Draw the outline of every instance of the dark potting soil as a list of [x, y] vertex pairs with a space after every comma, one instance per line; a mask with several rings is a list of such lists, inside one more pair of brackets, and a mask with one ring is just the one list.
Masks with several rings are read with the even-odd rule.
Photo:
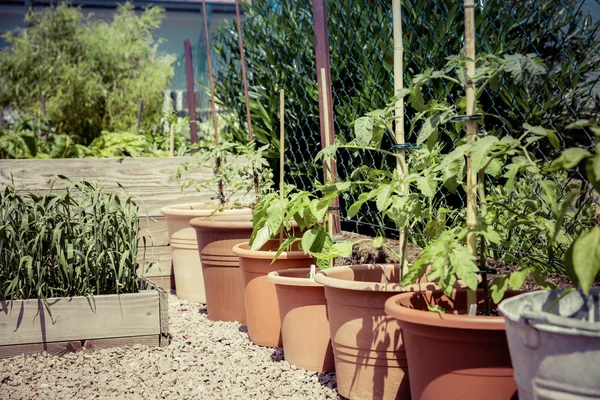
[[[380, 248], [374, 248], [371, 241], [366, 241], [358, 244], [353, 247], [353, 252], [350, 257], [337, 257], [335, 260], [335, 265], [377, 264], [381, 263], [395, 263], [399, 262], [398, 258], [390, 251], [384, 247]], [[505, 275], [518, 269], [518, 267], [494, 259], [488, 258], [487, 263], [488, 268], [495, 270], [496, 274], [487, 274], [488, 280], [490, 284], [496, 276]], [[558, 286], [558, 288], [570, 288], [574, 287], [567, 276], [563, 274], [549, 274], [548, 279]], [[347, 240], [352, 241], [356, 241], [360, 239], [374, 239], [368, 236], [350, 232], [342, 231], [334, 237], [334, 240], [339, 241]], [[409, 264], [414, 262], [422, 249], [419, 247], [409, 242], [407, 252], [407, 261]], [[539, 288], [528, 275], [521, 289], [525, 291], [531, 291], [536, 290]], [[385, 245], [396, 250], [399, 246], [399, 241], [392, 239], [385, 239]], [[592, 286], [600, 288], [600, 282], [596, 282]]]

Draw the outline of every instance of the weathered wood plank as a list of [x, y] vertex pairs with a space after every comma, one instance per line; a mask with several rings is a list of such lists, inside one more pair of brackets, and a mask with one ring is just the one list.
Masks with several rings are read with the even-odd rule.
[[159, 293], [155, 290], [147, 290], [139, 293], [118, 295], [103, 295], [92, 298], [80, 297], [48, 299], [51, 316], [42, 303], [36, 299], [14, 301], [12, 305], [7, 301], [0, 302], [0, 345], [52, 342], [148, 335], [160, 335], [160, 326]]
[[[93, 158], [75, 159], [12, 160], [0, 160], [0, 186], [7, 186], [11, 181], [11, 173], [18, 188], [25, 186], [32, 190], [48, 188], [53, 177], [57, 175], [64, 175], [75, 181], [82, 180], [99, 180], [104, 182], [108, 188], [117, 188], [119, 183], [129, 190], [135, 187], [153, 187], [178, 186], [173, 177], [174, 172], [182, 162], [191, 160], [191, 157], [176, 157], [174, 158], [134, 158], [116, 159], [97, 159]], [[213, 172], [208, 168], [197, 171], [199, 175], [210, 176]], [[65, 188], [65, 183], [58, 179], [55, 184], [56, 189]]]
[[50, 355], [59, 356], [72, 352], [74, 352], [82, 350], [82, 345], [80, 341], [71, 341], [67, 342], [36, 343], [30, 344], [23, 344], [0, 346], [0, 359], [14, 357], [24, 354], [28, 354], [41, 353], [45, 351]]
[[165, 246], [169, 244], [169, 239], [166, 218], [162, 216], [160, 217], [151, 217], [153, 218], [141, 217], [139, 220], [139, 234], [140, 238], [139, 245], [143, 245], [142, 237], [146, 237], [146, 245], [161, 246]]
[[160, 346], [160, 335], [146, 335], [144, 336], [137, 336], [113, 338], [97, 339], [85, 340], [84, 345], [86, 351], [95, 351], [103, 349], [126, 346], [132, 346], [138, 344], [154, 347]]

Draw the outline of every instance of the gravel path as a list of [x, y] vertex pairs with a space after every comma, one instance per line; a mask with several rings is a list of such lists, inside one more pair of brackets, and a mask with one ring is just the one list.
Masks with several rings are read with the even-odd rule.
[[172, 344], [163, 348], [151, 348], [140, 345], [129, 347], [101, 350], [89, 353], [84, 352], [72, 353], [59, 357], [40, 354], [0, 360], [0, 400], [22, 399], [246, 399], [339, 399], [335, 387], [335, 373], [318, 374], [299, 369], [282, 360], [282, 350], [256, 346], [249, 341], [244, 326], [229, 322], [215, 322], [208, 320], [205, 307], [177, 299], [172, 294], [169, 300], [170, 330], [173, 336]]

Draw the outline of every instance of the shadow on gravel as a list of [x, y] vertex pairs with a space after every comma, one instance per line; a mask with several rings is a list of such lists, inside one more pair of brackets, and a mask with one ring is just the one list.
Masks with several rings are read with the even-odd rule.
[[[323, 372], [318, 374], [318, 380], [321, 385], [328, 388], [335, 390], [337, 389], [337, 385], [336, 376], [335, 372]], [[338, 393], [338, 399], [343, 400], [347, 400], [346, 398], [342, 396]]]
[[246, 333], [248, 333], [248, 329], [246, 325], [240, 325], [238, 328], [240, 332], [248, 334]]
[[199, 310], [199, 313], [202, 314], [207, 315], [207, 310], [206, 306], [202, 306]]
[[271, 361], [275, 362], [279, 362], [284, 361], [284, 355], [283, 348], [276, 348], [271, 355]]

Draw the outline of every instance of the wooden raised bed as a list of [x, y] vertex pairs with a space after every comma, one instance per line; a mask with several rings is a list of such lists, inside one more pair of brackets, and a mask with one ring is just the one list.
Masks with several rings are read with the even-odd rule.
[[59, 355], [84, 349], [99, 349], [138, 344], [153, 346], [166, 346], [170, 341], [168, 321], [168, 295], [164, 290], [146, 279], [141, 279], [142, 290], [138, 293], [115, 295], [101, 295], [92, 297], [51, 298], [47, 300], [50, 311], [49, 313], [42, 301], [35, 299], [0, 302], [0, 359], [25, 354], [37, 353], [45, 351], [50, 354]]
[[[50, 159], [0, 160], [0, 188], [5, 188], [13, 179], [17, 190], [27, 188], [37, 193], [48, 192], [52, 178], [57, 175], [64, 175], [74, 181], [85, 180], [94, 180], [103, 182], [107, 191], [121, 192], [117, 184], [121, 184], [134, 199], [140, 208], [140, 237], [145, 236], [147, 248], [144, 252], [141, 238], [138, 254], [138, 261], [144, 270], [151, 264], [150, 269], [144, 275], [166, 290], [175, 289], [171, 254], [165, 217], [160, 212], [161, 207], [172, 204], [211, 201], [214, 194], [210, 192], [198, 192], [192, 188], [182, 191], [181, 187], [174, 179], [173, 174], [182, 162], [190, 160], [190, 156], [170, 158], [78, 159]], [[197, 171], [196, 178], [210, 177], [213, 172], [209, 169]], [[59, 191], [66, 186], [58, 179], [52, 190]]]

